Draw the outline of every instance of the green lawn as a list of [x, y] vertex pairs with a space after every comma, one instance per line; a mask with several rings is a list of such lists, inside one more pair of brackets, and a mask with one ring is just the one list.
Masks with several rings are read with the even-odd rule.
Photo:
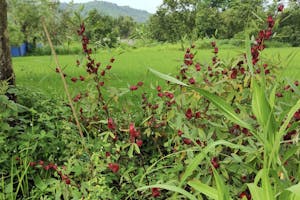
[[[106, 81], [106, 85], [121, 87], [127, 87], [141, 81], [145, 82], [146, 87], [150, 84], [159, 81], [156, 77], [148, 73], [148, 68], [150, 67], [165, 73], [171, 73], [176, 71], [182, 62], [184, 52], [180, 51], [179, 45], [163, 45], [159, 46], [125, 50], [116, 49], [109, 52], [104, 50], [94, 55], [95, 59], [101, 62], [104, 68], [112, 55], [116, 60], [111, 71], [112, 77], [110, 80]], [[13, 58], [13, 64], [17, 79], [17, 85], [24, 86], [42, 91], [54, 96], [63, 94], [62, 84], [59, 76], [55, 71], [55, 65], [53, 57], [49, 56], [32, 56], [28, 57], [23, 57]], [[276, 48], [272, 49], [267, 49], [262, 56], [275, 63], [284, 67], [280, 77], [295, 80], [300, 80], [300, 55], [299, 57], [300, 48]], [[83, 68], [78, 69], [75, 63], [77, 59], [83, 59], [82, 55], [63, 55], [59, 57], [60, 65], [67, 70], [65, 72], [69, 75], [69, 79], [73, 76], [86, 75]], [[204, 50], [197, 49], [196, 59], [203, 63], [209, 63], [212, 56], [211, 50], [204, 49]], [[234, 55], [239, 55], [243, 51], [239, 49], [224, 49], [220, 48], [220, 57], [227, 61]], [[296, 54], [291, 60], [289, 54]], [[80, 83], [76, 83], [76, 88], [81, 87]]]

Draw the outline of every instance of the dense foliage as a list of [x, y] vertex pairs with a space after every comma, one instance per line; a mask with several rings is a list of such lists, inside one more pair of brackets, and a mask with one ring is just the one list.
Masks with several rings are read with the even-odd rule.
[[[277, 3], [269, 5], [269, 1], [258, 0], [252, 1], [248, 0], [244, 1], [237, 0], [227, 1], [207, 1], [185, 0], [164, 0], [163, 3], [158, 10], [150, 19], [149, 25], [152, 38], [161, 41], [170, 41], [168, 42], [178, 41], [184, 38], [195, 40], [199, 38], [213, 37], [221, 39], [225, 39], [236, 38], [241, 39], [241, 33], [243, 36], [245, 31], [253, 32], [262, 26], [263, 19], [275, 8]], [[275, 40], [287, 42], [297, 46], [298, 44], [296, 38], [299, 38], [299, 27], [299, 23], [298, 16], [300, 12], [298, 1], [289, 1], [289, 6], [284, 15], [280, 15], [280, 21], [283, 21], [282, 27], [279, 32], [281, 36], [277, 36]]]
[[[69, 77], [65, 71], [58, 66], [54, 70], [68, 81], [69, 86], [76, 87], [80, 84], [86, 86], [80, 92], [72, 97], [72, 102], [66, 103], [62, 101], [48, 98], [35, 92], [28, 91], [24, 88], [14, 89], [1, 82], [0, 99], [0, 144], [1, 155], [0, 160], [2, 183], [0, 189], [1, 199], [28, 199], [33, 198], [60, 199], [166, 199], [170, 197], [174, 199], [264, 199], [271, 200], [275, 199], [294, 200], [299, 199], [299, 145], [300, 101], [299, 80], [283, 80], [277, 76], [282, 67], [280, 63], [264, 60], [262, 53], [265, 48], [265, 41], [270, 40], [274, 34], [278, 17], [282, 16], [283, 6], [280, 4], [273, 15], [268, 16], [263, 27], [251, 40], [247, 36], [246, 43], [246, 52], [235, 58], [228, 60], [221, 60], [218, 55], [221, 50], [216, 42], [211, 43], [211, 62], [205, 64], [197, 60], [196, 48], [193, 44], [185, 50], [178, 65], [178, 73], [170, 76], [151, 69], [149, 70], [167, 82], [147, 89], [141, 96], [137, 94], [145, 86], [142, 80], [125, 88], [113, 88], [108, 84], [116, 79], [110, 73], [116, 58], [113, 57], [107, 61], [99, 61], [91, 48], [85, 23], [81, 23], [77, 33], [80, 38], [84, 59], [74, 61], [76, 68], [84, 68], [86, 72], [76, 77]], [[71, 114], [71, 108], [74, 103], [84, 135], [79, 135], [74, 120], [77, 116]], [[19, 98], [17, 103], [11, 102], [4, 94], [8, 92], [16, 92]]]

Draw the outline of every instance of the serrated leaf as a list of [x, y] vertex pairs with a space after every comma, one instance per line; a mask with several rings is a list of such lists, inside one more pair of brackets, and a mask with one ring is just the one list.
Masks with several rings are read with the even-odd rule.
[[132, 158], [133, 156], [134, 145], [131, 144], [129, 149], [128, 154], [129, 158]]

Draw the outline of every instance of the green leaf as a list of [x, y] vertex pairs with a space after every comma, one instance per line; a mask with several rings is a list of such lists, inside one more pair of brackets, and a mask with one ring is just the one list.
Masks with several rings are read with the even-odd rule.
[[294, 155], [295, 155], [295, 153], [299, 151], [300, 147], [300, 145], [296, 146], [291, 146], [291, 148], [290, 148], [286, 151], [285, 152], [282, 158], [283, 158], [282, 163], [285, 163], [288, 159]]
[[137, 144], [135, 143], [133, 143], [134, 147], [135, 150], [137, 154], [140, 154], [140, 150]]
[[251, 125], [244, 121], [239, 117], [231, 106], [224, 100], [220, 97], [205, 90], [197, 88], [192, 88], [198, 92], [206, 98], [218, 108], [220, 109], [227, 118], [233, 122], [238, 124], [243, 127], [249, 129], [252, 133], [253, 131], [253, 129]]
[[291, 108], [287, 115], [286, 119], [282, 125], [281, 126], [279, 130], [279, 136], [280, 138], [286, 133], [287, 129], [287, 127], [291, 119], [293, 118], [295, 112], [296, 113], [300, 108], [300, 98], [295, 105]]
[[277, 85], [276, 83], [272, 90], [269, 98], [269, 102], [271, 109], [273, 109], [275, 105], [275, 101], [276, 93]]
[[41, 179], [39, 175], [35, 176], [34, 176], [33, 180], [34, 179], [35, 186], [41, 190], [41, 191], [45, 191], [47, 188], [47, 184], [44, 183], [42, 179]]
[[157, 188], [164, 189], [178, 193], [182, 194], [183, 195], [189, 199], [192, 200], [197, 200], [197, 198], [185, 190], [179, 187], [173, 185], [163, 184], [157, 184], [153, 185], [141, 187], [135, 190], [137, 191], [146, 190], [152, 188]]
[[260, 200], [264, 199], [265, 194], [264, 193], [262, 189], [263, 188], [261, 188], [257, 186], [253, 183], [251, 183], [247, 184], [247, 185], [249, 189], [253, 200]]
[[155, 70], [151, 68], [149, 68], [149, 71], [161, 78], [167, 81], [171, 81], [169, 82], [184, 86], [188, 86], [188, 85], [171, 76], [164, 74]]
[[223, 179], [218, 173], [213, 166], [212, 166], [214, 177], [216, 183], [218, 195], [218, 199], [221, 200], [229, 200], [231, 199], [229, 194], [229, 190], [227, 189], [229, 189], [225, 184], [224, 180]]
[[129, 158], [132, 158], [133, 156], [134, 145], [132, 144], [131, 143], [128, 153]]
[[286, 189], [287, 190], [291, 192], [297, 196], [297, 199], [300, 199], [300, 183], [297, 184], [292, 186]]
[[270, 106], [266, 98], [264, 89], [258, 85], [255, 79], [252, 79], [252, 87], [253, 91], [252, 102], [252, 110], [258, 121], [261, 126], [263, 127], [267, 124], [269, 117], [270, 109], [271, 111]]
[[193, 181], [189, 181], [188, 184], [189, 185], [199, 192], [204, 194], [208, 197], [213, 199], [218, 200], [218, 192], [215, 188], [211, 187], [206, 184], [204, 184], [198, 180], [191, 180]]
[[222, 145], [235, 149], [240, 149], [240, 150], [248, 153], [256, 151], [256, 150], [244, 146], [231, 143], [224, 140], [220, 140], [212, 143], [207, 146], [196, 156], [195, 157], [188, 166], [187, 166], [185, 171], [181, 178], [179, 185], [182, 186], [186, 179], [192, 175], [194, 171], [198, 168], [198, 166], [201, 162], [207, 155], [208, 153], [212, 151], [213, 148], [215, 148], [215, 146]]

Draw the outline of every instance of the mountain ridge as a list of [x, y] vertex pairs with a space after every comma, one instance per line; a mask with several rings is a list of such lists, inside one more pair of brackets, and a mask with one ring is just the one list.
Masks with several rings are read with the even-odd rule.
[[80, 8], [82, 6], [84, 6], [83, 10], [83, 14], [86, 14], [91, 10], [95, 9], [100, 12], [106, 15], [108, 15], [116, 18], [120, 16], [129, 16], [133, 18], [136, 22], [143, 23], [147, 21], [150, 17], [152, 13], [146, 12], [148, 11], [132, 8], [128, 6], [120, 6], [114, 3], [109, 2], [105, 1], [101, 1], [93, 0], [95, 1], [91, 1], [84, 3], [75, 3], [71, 4], [65, 3], [61, 3], [60, 6], [62, 9], [66, 9], [71, 6], [71, 9], [76, 10]]

